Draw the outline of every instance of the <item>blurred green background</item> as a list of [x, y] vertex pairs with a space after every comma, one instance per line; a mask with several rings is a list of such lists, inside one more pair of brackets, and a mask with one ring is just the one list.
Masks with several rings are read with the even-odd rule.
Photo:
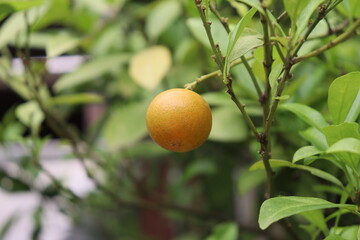
[[[258, 229], [257, 220], [258, 209], [263, 199], [263, 182], [265, 175], [260, 171], [249, 172], [247, 167], [259, 159], [257, 143], [247, 128], [239, 111], [227, 95], [221, 77], [215, 75], [194, 88], [210, 103], [213, 114], [213, 128], [208, 141], [197, 150], [187, 153], [174, 153], [161, 149], [148, 136], [145, 124], [146, 107], [156, 94], [170, 88], [180, 88], [202, 76], [217, 70], [200, 18], [193, 2], [188, 0], [47, 0], [19, 1], [2, 0], [0, 4], [0, 36], [1, 62], [0, 77], [3, 83], [0, 98], [1, 113], [0, 132], [1, 145], [5, 148], [12, 144], [20, 144], [31, 150], [29, 156], [18, 159], [18, 166], [30, 175], [29, 181], [21, 181], [4, 170], [0, 171], [0, 184], [6, 179], [13, 181], [12, 187], [0, 186], [8, 192], [30, 191], [28, 185], [34, 182], [40, 172], [33, 160], [48, 142], [57, 139], [59, 144], [69, 144], [56, 135], [45, 122], [40, 110], [32, 105], [23, 72], [13, 70], [14, 59], [29, 50], [33, 62], [33, 70], [48, 88], [41, 90], [57, 117], [66, 122], [103, 161], [98, 166], [103, 184], [126, 203], [117, 202], [99, 189], [80, 199], [71, 199], [62, 191], [50, 188], [50, 192], [42, 191], [41, 196], [52, 201], [67, 200], [58, 207], [72, 218], [75, 227], [86, 226], [87, 231], [91, 231], [93, 239], [160, 239], [192, 240], [201, 239], [219, 240], [234, 239], [239, 228], [242, 239], [285, 239], [275, 231], [262, 232]], [[288, 102], [298, 102], [314, 107], [327, 116], [327, 89], [332, 80], [345, 73], [359, 70], [360, 60], [359, 38], [355, 37], [340, 46], [296, 66], [293, 72], [294, 76], [287, 86], [284, 95], [289, 95]], [[294, 152], [306, 143], [298, 133], [306, 129], [306, 125], [292, 114], [280, 109], [277, 115], [273, 135], [273, 158], [291, 160]], [[317, 178], [295, 170], [283, 169], [276, 174], [274, 195], [306, 195], [321, 196], [329, 194], [307, 186], [320, 184]], [[261, 123], [262, 111], [248, 73], [241, 64], [233, 68], [235, 91], [257, 123]], [[249, 8], [236, 0], [217, 0], [217, 6], [222, 15], [228, 17], [231, 26], [235, 25]], [[257, 48], [250, 62], [257, 78], [263, 81], [262, 48]], [[214, 37], [222, 49], [226, 48], [227, 36], [220, 22], [214, 19], [212, 29]], [[335, 14], [329, 15], [329, 21], [336, 26], [340, 15], [348, 13], [348, 1], [344, 1]], [[329, 42], [329, 37], [314, 39], [305, 45], [303, 52]], [[83, 63], [65, 67], [69, 56], [79, 56]], [[273, 0], [274, 15], [279, 15], [284, 10], [282, 2]], [[328, 30], [325, 21], [314, 31], [313, 36], [322, 35]], [[252, 29], [262, 32], [259, 16], [255, 15], [252, 24]], [[34, 228], [33, 239], [40, 239], [41, 225], [38, 220], [38, 227]], [[49, 59], [58, 59], [59, 66], [49, 67]], [[138, 198], [148, 202], [150, 206], [138, 204]], [[10, 225], [2, 227], [4, 237]], [[324, 164], [323, 168], [333, 172], [331, 167]], [[283, 26], [290, 25], [284, 20]]]

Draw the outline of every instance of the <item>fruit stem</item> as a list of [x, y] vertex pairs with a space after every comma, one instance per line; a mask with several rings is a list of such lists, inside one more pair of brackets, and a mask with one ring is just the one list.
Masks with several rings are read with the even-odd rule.
[[[185, 88], [191, 90], [193, 90], [197, 85], [198, 84], [204, 82], [204, 81], [213, 77], [220, 76], [222, 76], [222, 72], [221, 70], [217, 70], [207, 74], [203, 75], [200, 77], [199, 77], [194, 81], [190, 83], [185, 84], [184, 87]], [[230, 68], [231, 67], [244, 63], [242, 59], [236, 59], [230, 64]], [[255, 58], [252, 56], [247, 58], [244, 60], [249, 60]]]

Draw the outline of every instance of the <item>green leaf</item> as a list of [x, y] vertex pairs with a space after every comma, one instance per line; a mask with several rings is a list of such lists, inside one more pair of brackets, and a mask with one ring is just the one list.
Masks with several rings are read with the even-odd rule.
[[209, 138], [211, 140], [223, 142], [235, 142], [240, 141], [246, 139], [247, 135], [248, 135], [248, 131], [241, 114], [233, 107], [218, 107], [214, 109], [213, 108], [212, 113], [213, 118], [212, 129]]
[[74, 72], [64, 75], [58, 79], [54, 86], [55, 91], [59, 92], [69, 88], [71, 88], [90, 81], [102, 76], [104, 73], [112, 71], [119, 69], [121, 65], [125, 63], [129, 59], [128, 55], [120, 54], [115, 54], [113, 55], [109, 55], [100, 57], [83, 64], [79, 69]]
[[2, 0], [0, 4], [0, 9], [4, 6], [12, 7], [13, 11], [19, 11], [27, 9], [33, 7], [39, 6], [43, 4], [44, 2], [44, 0], [30, 0], [32, 1], [26, 0]]
[[[292, 28], [297, 25], [295, 24], [301, 20], [299, 17], [301, 13], [302, 13], [304, 9], [308, 4], [310, 0], [283, 0], [284, 6], [291, 20], [292, 26]], [[308, 22], [304, 23], [307, 24], [307, 23]], [[295, 29], [292, 30], [295, 31]]]
[[237, 181], [237, 187], [239, 195], [242, 196], [249, 192], [251, 190], [263, 183], [266, 177], [264, 173], [264, 171], [253, 171], [245, 170], [246, 169], [242, 170]]
[[262, 14], [264, 14], [264, 11], [260, 3], [260, 1], [256, 0], [237, 0], [240, 2], [246, 3], [248, 5], [252, 7]]
[[300, 132], [300, 135], [306, 140], [311, 143], [317, 148], [320, 150], [325, 151], [328, 147], [327, 141], [325, 135], [319, 130], [316, 128], [312, 127]]
[[334, 227], [329, 231], [333, 234], [335, 234], [342, 237], [343, 239], [348, 240], [360, 239], [359, 236], [360, 232], [360, 225], [353, 225], [351, 226], [338, 227]]
[[245, 28], [249, 23], [256, 12], [256, 8], [252, 8], [237, 24], [234, 30], [230, 32], [229, 37], [228, 45], [227, 47], [225, 61], [224, 71], [224, 76], [225, 76], [229, 73], [230, 67], [230, 56], [238, 40], [243, 32]]
[[196, 176], [203, 175], [211, 175], [217, 172], [217, 168], [214, 162], [212, 161], [200, 160], [190, 163], [190, 164], [186, 169], [183, 176], [184, 178], [184, 180], [188, 180]]
[[344, 14], [346, 14], [352, 19], [360, 16], [360, 12], [359, 1], [357, 0], [344, 0], [346, 1], [342, 1], [342, 3], [338, 5], [338, 9]]
[[[338, 125], [332, 125], [324, 128], [323, 131], [326, 136], [329, 145], [333, 145], [339, 141], [340, 141], [347, 138], [352, 138], [360, 140], [359, 128], [358, 124], [353, 122], [349, 123], [346, 122]], [[332, 152], [332, 154], [336, 155], [337, 158], [343, 162], [346, 162], [347, 165], [356, 167], [355, 166], [356, 162], [358, 162], [358, 156], [357, 154], [352, 152], [353, 151], [357, 151], [353, 149], [348, 149], [351, 151], [342, 151]], [[335, 148], [341, 147], [341, 145], [340, 145]], [[356, 146], [349, 146], [350, 148]]]
[[355, 122], [358, 117], [360, 113], [360, 88], [358, 92], [358, 93], [353, 103], [345, 120], [345, 122]]
[[[16, 37], [20, 36], [26, 29], [28, 25], [27, 24], [25, 20], [25, 16], [23, 11], [14, 14], [9, 17], [2, 25], [0, 29], [0, 49], [4, 47], [4, 46], [12, 41], [14, 41]], [[38, 7], [35, 7], [30, 9], [26, 11], [27, 13], [27, 21], [30, 26], [43, 16], [47, 9], [46, 6], [42, 6]]]
[[243, 32], [240, 36], [235, 43], [229, 57], [228, 61], [231, 62], [238, 58], [239, 58], [244, 55], [251, 50], [262, 45], [263, 45], [263, 41], [261, 40], [262, 36], [261, 34], [254, 30], [247, 28], [245, 28]]
[[330, 146], [326, 152], [329, 153], [344, 152], [348, 152], [358, 154], [360, 154], [360, 141], [359, 139], [351, 138], [346, 138], [342, 139]]
[[281, 219], [297, 214], [309, 211], [331, 208], [341, 208], [346, 209], [350, 211], [356, 211], [356, 206], [348, 204], [335, 204], [319, 198], [307, 197], [299, 197], [292, 196], [288, 197], [277, 197], [266, 200], [262, 205], [260, 209], [259, 218], [259, 222], [260, 228], [264, 230], [273, 223]]
[[237, 224], [233, 222], [228, 222], [226, 223], [222, 223], [217, 225], [213, 230], [212, 234], [205, 239], [207, 240], [237, 240], [239, 234]]
[[112, 110], [109, 118], [106, 123], [102, 133], [107, 145], [110, 150], [116, 150], [122, 147], [130, 146], [141, 139], [146, 136], [146, 126], [145, 122], [146, 108], [147, 104], [141, 103], [131, 103], [117, 108]]
[[171, 0], [169, 1], [163, 1], [158, 4], [150, 13], [147, 18], [145, 22], [145, 28], [146, 32], [150, 39], [157, 39], [164, 30], [165, 30], [172, 25], [175, 20], [180, 16], [181, 12], [181, 5], [179, 1], [175, 0]]
[[62, 32], [58, 32], [55, 36], [52, 36], [46, 45], [46, 49], [47, 57], [51, 58], [56, 56], [61, 55], [75, 48], [79, 45], [80, 41], [79, 37], [75, 35], [65, 31], [60, 31]]
[[230, 107], [233, 106], [234, 103], [229, 99], [229, 95], [224, 91], [216, 91], [214, 92], [207, 92], [201, 95], [206, 101], [209, 105], [214, 106], [226, 106]]
[[[201, 19], [199, 18], [190, 18], [186, 20], [186, 22], [187, 26], [194, 37], [207, 48], [211, 49], [211, 46], [205, 30]], [[219, 43], [221, 51], [225, 53], [228, 41], [228, 35], [222, 24], [218, 21], [214, 20], [211, 25], [211, 32], [213, 36], [214, 40], [215, 43]]]
[[305, 217], [311, 224], [319, 228], [324, 234], [324, 235], [328, 235], [329, 231], [329, 230], [326, 224], [326, 219], [325, 221], [324, 215], [321, 210], [312, 210], [314, 211], [309, 211], [301, 213], [301, 215]]
[[308, 106], [302, 104], [296, 103], [288, 103], [281, 105], [281, 107], [287, 110], [292, 112], [311, 126], [312, 126], [320, 130], [324, 127], [328, 126], [328, 124], [320, 113], [314, 109]]
[[135, 159], [158, 158], [166, 155], [170, 152], [161, 147], [153, 141], [149, 140], [150, 141], [143, 141], [136, 144], [127, 148], [125, 152], [125, 156], [126, 158]]
[[348, 240], [346, 239], [345, 239], [340, 236], [335, 234], [332, 234], [328, 236], [323, 240]]
[[103, 101], [103, 97], [97, 94], [91, 93], [77, 93], [79, 94], [63, 95], [54, 97], [50, 99], [48, 103], [51, 105], [70, 105], [83, 104], [98, 103], [102, 103]]
[[[352, 120], [355, 116], [356, 119], [355, 113], [359, 111], [357, 106], [359, 103], [354, 103], [359, 93], [360, 85], [360, 72], [352, 72], [338, 78], [334, 80], [329, 89], [328, 100], [329, 111], [330, 111], [334, 124], [339, 124], [344, 122], [347, 118], [351, 108], [352, 112], [348, 120]], [[355, 106], [352, 110], [352, 106], [355, 104]]]
[[41, 109], [37, 103], [33, 101], [29, 101], [18, 106], [15, 113], [18, 119], [25, 125], [30, 128], [35, 132], [38, 132], [41, 124], [44, 120], [45, 118], [44, 114]]
[[[272, 168], [283, 167], [288, 167], [302, 170], [310, 172], [313, 175], [328, 181], [343, 188], [345, 188], [344, 187], [340, 180], [339, 180], [334, 176], [326, 172], [319, 169], [308, 166], [300, 165], [295, 164], [288, 161], [283, 160], [271, 159], [270, 164]], [[250, 167], [250, 170], [265, 169], [263, 161], [258, 161]]]
[[305, 158], [320, 154], [323, 152], [313, 146], [304, 146], [296, 151], [293, 157], [293, 158], [292, 162], [294, 163]]
[[297, 30], [298, 37], [306, 27], [308, 25], [310, 18], [313, 13], [324, 0], [312, 0], [308, 3], [307, 3], [303, 10], [302, 10], [300, 15], [296, 22]]
[[69, 26], [75, 27], [78, 23], [72, 25], [72, 21], [77, 21], [76, 17], [75, 19], [71, 9], [71, 5], [70, 0], [50, 0], [52, 1], [47, 1], [48, 6], [46, 11], [42, 17], [37, 21], [36, 21], [32, 27], [36, 30], [38, 29], [42, 29], [52, 24], [56, 24], [60, 22], [61, 22]]
[[282, 101], [280, 100], [286, 100], [290, 98], [290, 96], [288, 95], [283, 95], [279, 97], [274, 97], [274, 99]]
[[351, 122], [353, 123], [344, 123], [337, 125], [331, 125], [324, 128], [323, 127], [323, 131], [326, 137], [328, 144], [331, 145], [340, 140], [344, 138], [353, 138], [360, 139], [359, 129], [359, 125], [357, 123]]

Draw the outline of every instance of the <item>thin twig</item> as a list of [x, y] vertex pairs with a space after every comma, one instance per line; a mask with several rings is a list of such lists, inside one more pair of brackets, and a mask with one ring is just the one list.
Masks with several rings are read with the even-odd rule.
[[[184, 87], [185, 88], [191, 90], [195, 89], [197, 85], [198, 84], [203, 82], [213, 77], [220, 76], [222, 76], [222, 72], [221, 70], [217, 70], [207, 74], [203, 75], [200, 77], [199, 77], [194, 81], [190, 83], [185, 84]], [[230, 68], [237, 65], [241, 64], [244, 62], [240, 59], [235, 59], [237, 60], [232, 61], [230, 65]], [[252, 56], [245, 59], [248, 60], [246, 61], [253, 59], [254, 57]]]
[[293, 59], [293, 63], [295, 64], [300, 62], [304, 60], [312, 57], [317, 56], [343, 42], [350, 38], [356, 31], [360, 26], [360, 18], [356, 20], [352, 26], [348, 28], [345, 32], [323, 46], [313, 51], [296, 58]]
[[349, 24], [349, 20], [347, 19], [345, 20], [333, 27], [332, 26], [332, 31], [329, 31], [325, 33], [314, 36], [308, 37], [307, 41], [319, 39], [328, 37], [332, 35], [336, 35], [341, 34], [344, 32], [345, 27]]
[[276, 19], [277, 22], [279, 22], [287, 15], [287, 11], [285, 11], [281, 13]]
[[[269, 24], [270, 34], [272, 37], [276, 37], [274, 26], [275, 23], [270, 20], [269, 14], [267, 9], [264, 9], [265, 14], [264, 16]], [[275, 45], [275, 47], [283, 63], [285, 62], [285, 58], [280, 46], [280, 43], [278, 41], [274, 41]]]
[[215, 55], [215, 61], [220, 69], [223, 70], [224, 66], [223, 60], [223, 57], [221, 53], [217, 44], [215, 44], [211, 31], [211, 27], [212, 22], [207, 20], [205, 14], [205, 7], [203, 6], [201, 6], [201, 0], [195, 0], [195, 3], [202, 21], [208, 38], [213, 52]]
[[[265, 82], [265, 90], [259, 101], [262, 106], [263, 110], [263, 126], [267, 125], [266, 124], [266, 118], [270, 110], [271, 87], [270, 82], [270, 75], [272, 68], [273, 59], [272, 54], [272, 44], [270, 39], [269, 24], [271, 24], [269, 21], [268, 16], [265, 14], [260, 16], [260, 20], [262, 25], [264, 37], [264, 59], [263, 64], [265, 72], [266, 81]], [[270, 164], [271, 152], [271, 142], [267, 131], [259, 135], [258, 140], [260, 144], [260, 148], [259, 152], [261, 156], [262, 160], [264, 164], [267, 178], [266, 179], [266, 189], [265, 198], [271, 198], [272, 194], [272, 180], [273, 172]], [[267, 12], [267, 9], [265, 5], [262, 0], [259, 0], [264, 12]]]

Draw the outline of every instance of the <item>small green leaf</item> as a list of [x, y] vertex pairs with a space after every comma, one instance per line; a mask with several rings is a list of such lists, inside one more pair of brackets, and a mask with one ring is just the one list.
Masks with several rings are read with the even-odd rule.
[[[242, 34], [245, 28], [249, 23], [256, 12], [256, 8], [252, 8], [236, 25], [234, 30], [230, 32], [229, 37], [228, 44], [226, 52], [225, 62], [223, 74], [224, 74], [224, 78], [226, 77], [230, 70], [230, 57], [238, 40]], [[239, 57], [241, 56], [236, 56]]]
[[[269, 76], [269, 80], [271, 88], [273, 92], [277, 89], [278, 84], [278, 80], [283, 69], [283, 67], [282, 60], [277, 60], [279, 59], [275, 60], [272, 66], [272, 68], [271, 72]], [[275, 99], [276, 99], [283, 100], [280, 98], [284, 97], [282, 96], [278, 97], [275, 97]], [[284, 100], [288, 99], [289, 97], [289, 95], [284, 95], [288, 97], [285, 99], [283, 99]]]
[[240, 2], [246, 3], [248, 5], [254, 8], [262, 14], [264, 14], [264, 11], [260, 3], [260, 1], [256, 0], [237, 0]]
[[103, 101], [103, 97], [97, 94], [91, 93], [77, 93], [79, 94], [63, 95], [54, 97], [50, 99], [49, 100], [49, 104], [54, 105], [70, 105], [83, 104], [98, 103], [102, 103]]
[[341, 14], [346, 14], [351, 18], [353, 19], [360, 16], [360, 9], [358, 0], [344, 0], [346, 1], [342, 1], [342, 3], [338, 5], [338, 9], [343, 13]]
[[245, 124], [241, 114], [232, 107], [218, 107], [214, 109], [213, 108], [212, 113], [213, 118], [212, 129], [209, 138], [210, 140], [224, 142], [235, 142], [243, 140], [247, 137], [248, 131]]
[[206, 101], [209, 105], [214, 106], [233, 106], [234, 102], [230, 101], [229, 96], [225, 91], [216, 91], [214, 92], [207, 92], [201, 95]]
[[310, 157], [319, 154], [323, 153], [320, 150], [313, 146], [304, 146], [296, 151], [293, 157], [293, 158], [292, 162], [294, 163], [305, 158]]
[[320, 210], [312, 210], [314, 211], [309, 211], [301, 213], [301, 215], [305, 217], [311, 224], [319, 228], [324, 234], [324, 235], [328, 235], [329, 231], [328, 227], [327, 227], [323, 212]]
[[360, 113], [360, 88], [358, 92], [358, 93], [353, 103], [345, 120], [345, 122], [355, 122], [358, 117]]
[[[193, 36], [202, 44], [206, 47], [210, 49], [211, 49], [211, 46], [201, 19], [199, 18], [190, 18], [186, 20], [186, 24]], [[221, 52], [225, 52], [227, 46], [228, 40], [228, 35], [222, 24], [218, 21], [214, 20], [211, 25], [211, 32], [215, 43], [219, 43]]]
[[39, 6], [43, 4], [44, 2], [44, 0], [30, 0], [32, 1], [26, 0], [2, 0], [0, 4], [0, 8], [1, 7], [4, 5], [6, 5], [10, 7], [15, 11], [19, 11], [27, 9], [33, 7]]
[[164, 156], [170, 153], [169, 152], [169, 151], [161, 147], [153, 141], [151, 140], [147, 140], [149, 141], [142, 141], [126, 149], [125, 154], [125, 158], [136, 159], [157, 158]]
[[229, 57], [228, 61], [231, 62], [238, 58], [239, 58], [244, 55], [251, 50], [264, 44], [263, 43], [262, 39], [261, 41], [262, 35], [256, 31], [251, 29], [245, 28], [243, 32], [239, 37], [235, 43]]
[[[343, 123], [346, 119], [349, 113], [352, 108], [353, 104], [357, 105], [359, 103], [355, 103], [359, 92], [360, 86], [360, 72], [352, 72], [338, 78], [334, 80], [332, 84], [330, 85], [328, 97], [328, 102], [329, 110], [333, 119], [334, 124], [338, 124]], [[351, 114], [357, 113], [359, 107], [355, 106], [353, 110], [355, 112]], [[350, 117], [353, 119], [355, 115]]]
[[274, 97], [274, 99], [279, 100], [286, 100], [290, 98], [290, 96], [288, 95], [284, 95], [279, 97]]
[[312, 14], [323, 1], [324, 3], [324, 0], [311, 0], [302, 10], [296, 22], [297, 30], [296, 29], [298, 37], [306, 27], [308, 24]]
[[345, 239], [340, 236], [335, 234], [332, 234], [328, 236], [323, 240], [348, 240], [346, 239]]
[[44, 114], [41, 109], [37, 103], [33, 101], [29, 101], [20, 105], [16, 108], [16, 112], [15, 112], [18, 119], [25, 125], [30, 128], [35, 132], [38, 132], [39, 128], [41, 124], [44, 120], [45, 118]]
[[142, 138], [146, 136], [147, 131], [145, 122], [146, 108], [147, 104], [141, 103], [131, 103], [117, 108], [112, 110], [109, 118], [106, 123], [102, 133], [107, 145], [110, 150], [116, 150], [123, 147], [131, 146]]
[[180, 16], [181, 12], [181, 5], [179, 1], [175, 0], [172, 0], [168, 1], [163, 1], [158, 4], [150, 13], [147, 18], [145, 22], [145, 28], [146, 32], [150, 39], [157, 39], [160, 35], [163, 32], [169, 27], [171, 26], [176, 19]]
[[330, 146], [326, 152], [329, 153], [344, 152], [348, 152], [358, 154], [360, 154], [360, 141], [359, 139], [351, 138], [346, 138], [342, 139]]
[[323, 131], [326, 137], [328, 144], [331, 145], [340, 140], [344, 138], [353, 138], [360, 139], [359, 129], [359, 125], [357, 123], [351, 122], [353, 123], [344, 123], [337, 125], [331, 125], [324, 128], [323, 127]]
[[100, 57], [92, 60], [83, 64], [79, 69], [74, 72], [64, 75], [58, 79], [54, 86], [55, 91], [59, 92], [60, 91], [77, 86], [84, 83], [92, 81], [97, 78], [103, 75], [104, 73], [119, 69], [121, 65], [125, 63], [129, 59], [128, 55], [120, 54], [115, 54], [113, 55], [109, 55]]
[[[324, 128], [323, 131], [326, 136], [329, 145], [333, 145], [338, 142], [344, 139], [351, 138], [360, 140], [360, 135], [358, 131], [359, 127], [358, 123], [352, 122], [350, 123], [346, 122], [338, 125], [332, 125]], [[349, 146], [345, 146], [337, 145], [333, 150], [332, 154], [336, 155], [337, 158], [343, 162], [347, 163], [345, 164], [356, 167], [355, 166], [359, 159], [357, 154], [352, 151], [356, 151], [356, 149], [351, 149], [353, 145]], [[342, 148], [348, 148], [349, 151], [334, 151]]]
[[360, 239], [359, 236], [360, 232], [360, 225], [352, 225], [352, 226], [334, 227], [330, 230], [331, 233], [335, 235], [339, 236], [346, 240], [351, 240]]
[[289, 197], [277, 197], [266, 200], [262, 205], [260, 209], [259, 218], [259, 222], [260, 228], [264, 230], [273, 223], [281, 219], [297, 214], [309, 211], [331, 208], [341, 208], [346, 209], [350, 211], [356, 211], [356, 206], [348, 204], [337, 204], [329, 202], [323, 199], [310, 197], [299, 197], [291, 196]]
[[287, 103], [280, 106], [283, 108], [287, 110], [292, 112], [311, 126], [312, 126], [320, 130], [324, 127], [328, 126], [328, 124], [320, 113], [314, 109], [308, 106], [302, 104], [296, 103]]
[[45, 6], [41, 6], [32, 8], [26, 10], [28, 23], [26, 23], [25, 18], [24, 12], [22, 11], [16, 13], [10, 16], [2, 25], [0, 29], [0, 49], [4, 47], [7, 44], [14, 40], [15, 40], [16, 36], [18, 36], [24, 32], [29, 24], [31, 25], [33, 24], [42, 17], [45, 13], [47, 9]]
[[[292, 27], [294, 32], [295, 32], [295, 27], [297, 22], [301, 20], [299, 17], [303, 10], [308, 4], [310, 0], [283, 0], [284, 6], [291, 20]], [[307, 22], [306, 23], [307, 25]]]
[[196, 176], [203, 175], [211, 175], [217, 172], [217, 168], [214, 162], [212, 161], [200, 160], [190, 163], [190, 164], [186, 169], [183, 176], [184, 178], [184, 180], [188, 180]]
[[266, 177], [264, 173], [264, 171], [253, 171], [245, 170], [246, 169], [242, 170], [239, 177], [237, 181], [237, 187], [239, 195], [242, 196], [262, 183], [263, 183]]
[[56, 56], [61, 55], [75, 48], [79, 45], [80, 41], [79, 37], [69, 33], [69, 32], [62, 31], [62, 32], [57, 33], [57, 35], [51, 37], [49, 41], [48, 41], [46, 45], [46, 49], [47, 57], [51, 58]]
[[312, 127], [300, 132], [300, 135], [306, 140], [311, 143], [317, 148], [320, 150], [321, 150], [325, 151], [328, 147], [327, 141], [325, 135], [319, 130], [316, 128]]
[[[281, 167], [288, 167], [302, 170], [310, 172], [313, 175], [333, 183], [341, 187], [341, 188], [345, 188], [344, 187], [340, 180], [339, 180], [334, 176], [326, 172], [319, 169], [308, 166], [300, 165], [292, 163], [288, 161], [283, 160], [271, 159], [270, 162], [269, 162], [272, 168]], [[250, 167], [250, 170], [265, 169], [263, 161], [259, 161], [255, 163]]]
[[213, 230], [212, 234], [205, 239], [206, 240], [237, 240], [239, 234], [237, 224], [232, 222], [228, 222], [226, 223], [222, 223], [217, 225]]

